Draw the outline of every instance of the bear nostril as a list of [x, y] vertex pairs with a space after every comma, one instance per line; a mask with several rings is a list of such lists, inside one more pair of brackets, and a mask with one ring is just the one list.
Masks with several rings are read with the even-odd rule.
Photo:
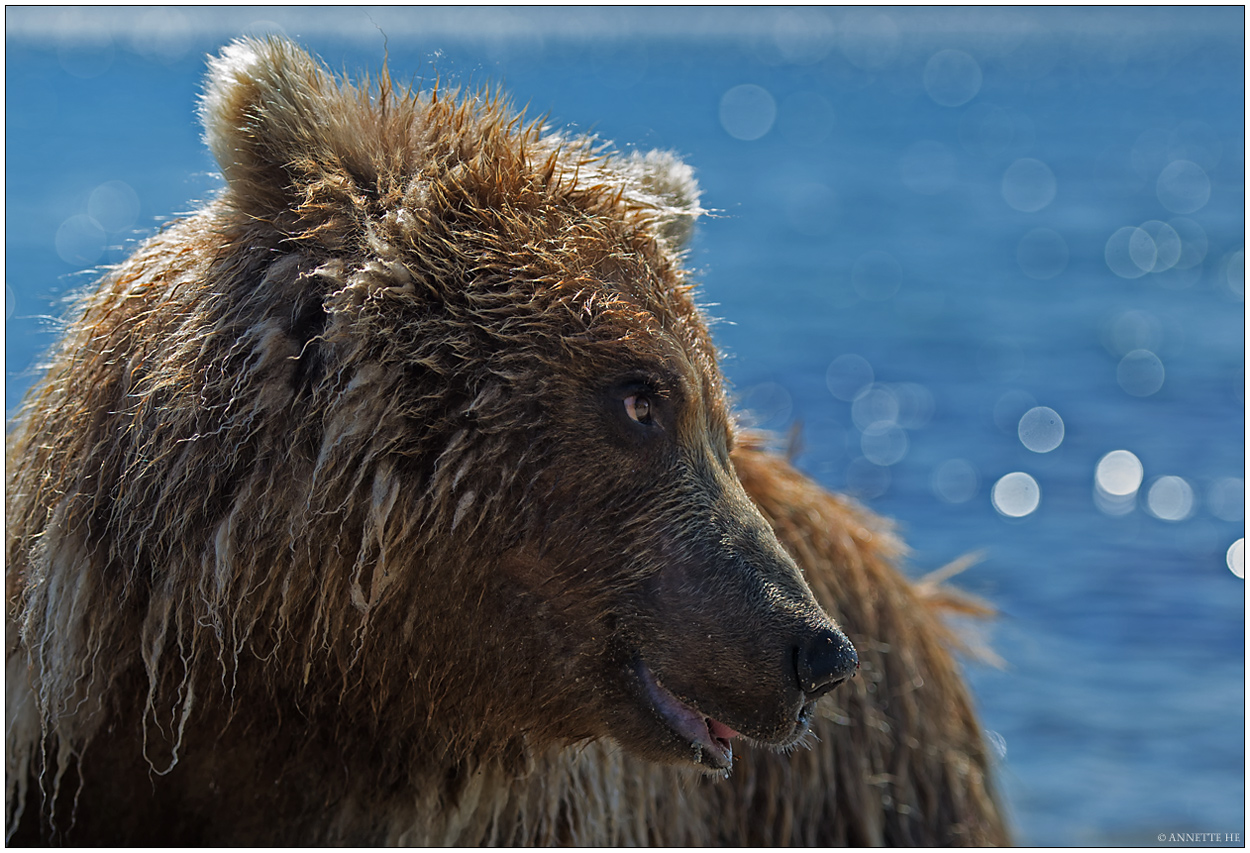
[[859, 667], [858, 656], [852, 644], [844, 634], [836, 630], [820, 630], [800, 643], [795, 649], [795, 670], [800, 690], [812, 700], [820, 697], [851, 677]]

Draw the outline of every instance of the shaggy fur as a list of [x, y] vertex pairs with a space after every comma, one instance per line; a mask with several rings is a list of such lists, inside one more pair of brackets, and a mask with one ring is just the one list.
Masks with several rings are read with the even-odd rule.
[[[1001, 843], [1007, 838], [989, 785], [987, 752], [932, 602], [891, 568], [900, 548], [879, 520], [820, 489], [734, 431], [713, 346], [680, 265], [680, 249], [700, 211], [691, 170], [667, 154], [620, 156], [523, 122], [493, 96], [397, 92], [384, 72], [376, 82], [344, 83], [285, 41], [239, 41], [213, 60], [201, 116], [228, 186], [217, 201], [151, 239], [89, 294], [20, 415], [8, 445], [6, 830], [13, 841], [144, 843]], [[675, 703], [708, 728], [692, 741], [670, 711]], [[859, 649], [859, 677], [822, 699], [856, 660], [836, 622]], [[726, 768], [728, 741], [738, 750], [728, 781], [700, 777]]]

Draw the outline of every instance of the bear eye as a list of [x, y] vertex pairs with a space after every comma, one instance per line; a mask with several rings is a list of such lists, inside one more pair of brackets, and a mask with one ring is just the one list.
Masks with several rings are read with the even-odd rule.
[[636, 394], [628, 397], [623, 401], [629, 418], [641, 424], [648, 425], [653, 423], [650, 398], [644, 394]]

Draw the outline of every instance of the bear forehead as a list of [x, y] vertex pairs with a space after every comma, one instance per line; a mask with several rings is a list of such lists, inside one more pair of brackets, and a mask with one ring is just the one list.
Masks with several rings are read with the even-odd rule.
[[705, 367], [716, 364], [704, 322], [692, 300], [679, 261], [694, 220], [702, 213], [691, 168], [667, 152], [618, 154], [591, 137], [563, 134], [513, 111], [500, 95], [434, 88], [425, 92], [394, 85], [385, 68], [373, 81], [338, 78], [309, 55], [280, 40], [241, 39], [213, 58], [200, 111], [206, 137], [228, 183], [222, 200], [254, 228], [271, 228], [283, 243], [338, 256], [359, 269], [378, 261], [385, 269], [401, 265], [423, 296], [471, 307], [484, 323], [493, 311], [504, 324], [536, 310], [569, 320], [571, 330], [586, 324], [612, 338], [668, 338]]
[[231, 45], [212, 61], [200, 111], [207, 141], [221, 167], [233, 208], [289, 231], [288, 237], [344, 247], [363, 222], [402, 207], [414, 215], [427, 210], [446, 227], [443, 237], [477, 235], [479, 247], [493, 234], [500, 244], [540, 246], [579, 254], [598, 241], [619, 252], [620, 237], [631, 234], [662, 241], [670, 252], [679, 251], [701, 209], [691, 169], [668, 152], [617, 154], [593, 137], [562, 134], [513, 111], [499, 94], [441, 90], [421, 91], [394, 86], [385, 67], [375, 81], [338, 79], [310, 56], [281, 41], [244, 39]]

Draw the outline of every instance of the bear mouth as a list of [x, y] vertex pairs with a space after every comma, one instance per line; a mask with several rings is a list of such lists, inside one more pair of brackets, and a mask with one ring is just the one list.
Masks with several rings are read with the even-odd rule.
[[643, 661], [639, 660], [637, 664], [637, 674], [644, 688], [645, 694], [655, 713], [667, 727], [690, 745], [693, 763], [718, 771], [726, 771], [731, 768], [733, 756], [733, 739], [741, 734], [734, 729], [702, 712], [693, 705], [680, 699], [662, 685], [659, 679]]

